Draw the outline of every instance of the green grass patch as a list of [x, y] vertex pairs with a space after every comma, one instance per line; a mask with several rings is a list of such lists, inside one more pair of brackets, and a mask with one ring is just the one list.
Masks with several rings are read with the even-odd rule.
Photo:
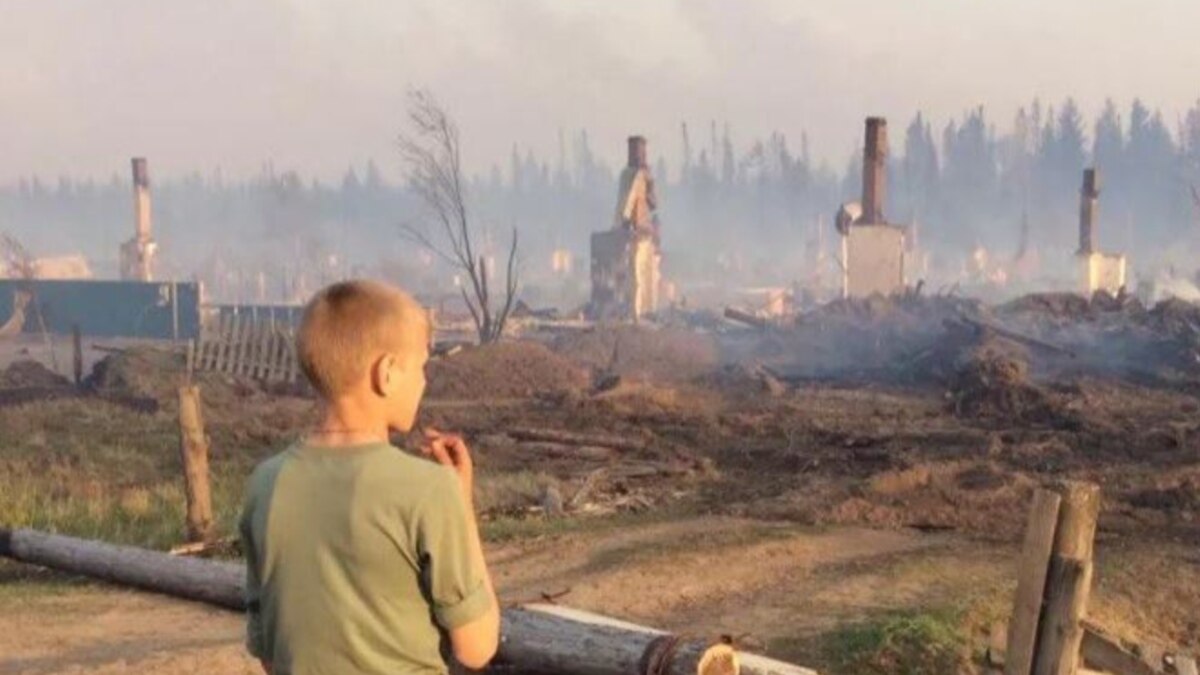
[[961, 672], [969, 667], [971, 659], [969, 631], [963, 609], [942, 609], [892, 612], [862, 622], [843, 626], [820, 638], [819, 653], [827, 671], [832, 674], [879, 675], [919, 675]]

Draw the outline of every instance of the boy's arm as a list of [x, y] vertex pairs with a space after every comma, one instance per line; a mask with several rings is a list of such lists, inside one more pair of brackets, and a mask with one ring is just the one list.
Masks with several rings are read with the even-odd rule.
[[473, 505], [473, 465], [468, 448], [461, 438], [428, 431], [425, 454], [453, 470], [458, 480], [451, 483], [448, 489], [456, 493], [440, 501], [438, 529], [430, 532], [435, 551], [431, 551], [432, 577], [435, 603], [450, 600], [454, 605], [434, 609], [439, 621], [448, 631], [455, 656], [459, 662], [471, 669], [482, 669], [494, 656], [499, 644], [500, 613], [493, 586], [485, 561]]
[[489, 570], [486, 565], [474, 510], [472, 497], [464, 493], [463, 497], [470, 543], [472, 566], [481, 572], [486, 593], [490, 601], [487, 611], [477, 619], [450, 631], [451, 642], [457, 657], [462, 664], [474, 669], [481, 669], [492, 659], [498, 649], [500, 625], [500, 612]]
[[249, 652], [258, 659], [267, 675], [271, 674], [271, 663], [265, 659], [265, 648], [260, 604], [261, 594], [261, 583], [258, 565], [258, 557], [252, 534], [252, 513], [251, 502], [248, 498], [239, 522], [239, 532], [246, 563], [246, 577], [244, 594], [247, 619], [247, 637], [246, 644]]

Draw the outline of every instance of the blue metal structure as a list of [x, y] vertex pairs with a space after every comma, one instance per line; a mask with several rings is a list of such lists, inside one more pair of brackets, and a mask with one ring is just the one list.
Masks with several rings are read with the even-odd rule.
[[27, 333], [36, 333], [44, 329], [50, 333], [68, 334], [76, 324], [84, 335], [102, 337], [126, 337], [187, 340], [198, 337], [200, 328], [200, 283], [170, 281], [152, 282], [113, 280], [44, 280], [0, 279], [0, 325], [11, 315], [16, 294], [23, 290], [31, 294], [23, 330]]

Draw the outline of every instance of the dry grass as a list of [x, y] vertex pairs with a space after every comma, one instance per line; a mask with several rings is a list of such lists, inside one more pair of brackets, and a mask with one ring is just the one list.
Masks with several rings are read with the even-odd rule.
[[[167, 414], [145, 415], [100, 401], [65, 400], [0, 409], [0, 476], [5, 487], [0, 493], [0, 524], [11, 528], [24, 527], [155, 548], [166, 548], [183, 540], [184, 502], [175, 420]], [[261, 447], [250, 451], [213, 452], [211, 468], [214, 512], [220, 534], [233, 532], [244, 481], [252, 464], [270, 451]]]

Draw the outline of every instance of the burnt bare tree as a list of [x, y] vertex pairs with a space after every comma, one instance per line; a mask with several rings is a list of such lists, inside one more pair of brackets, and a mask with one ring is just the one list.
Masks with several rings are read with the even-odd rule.
[[36, 277], [36, 268], [33, 257], [18, 239], [6, 233], [0, 232], [0, 273], [17, 279], [29, 280]]
[[408, 129], [399, 136], [398, 145], [411, 188], [427, 208], [428, 216], [422, 223], [401, 225], [406, 237], [427, 249], [448, 263], [466, 277], [466, 282], [459, 287], [472, 318], [481, 344], [493, 343], [499, 340], [512, 310], [518, 288], [517, 260], [518, 236], [514, 227], [508, 251], [502, 297], [496, 298], [490, 285], [490, 278], [494, 270], [490, 269], [487, 256], [477, 247], [478, 237], [468, 213], [466, 183], [461, 164], [460, 140], [457, 126], [448, 113], [426, 89], [409, 92]]

